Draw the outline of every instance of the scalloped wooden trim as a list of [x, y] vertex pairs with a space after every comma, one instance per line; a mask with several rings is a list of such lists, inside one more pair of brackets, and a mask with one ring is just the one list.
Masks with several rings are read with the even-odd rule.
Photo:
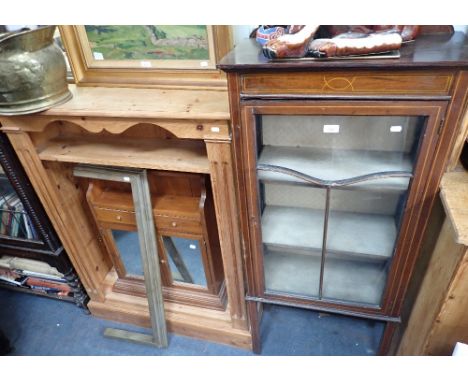
[[27, 132], [43, 132], [49, 124], [56, 123], [62, 124], [65, 128], [65, 123], [70, 123], [80, 127], [89, 132], [95, 134], [105, 131], [116, 135], [121, 134], [132, 127], [141, 124], [149, 124], [165, 130], [169, 132], [178, 138], [185, 139], [194, 139], [211, 140], [230, 141], [230, 135], [228, 122], [224, 120], [215, 121], [191, 120], [178, 121], [158, 119], [131, 118], [127, 119], [107, 117], [68, 117], [32, 115], [33, 116], [9, 117], [2, 118], [3, 130], [12, 132], [12, 129]]

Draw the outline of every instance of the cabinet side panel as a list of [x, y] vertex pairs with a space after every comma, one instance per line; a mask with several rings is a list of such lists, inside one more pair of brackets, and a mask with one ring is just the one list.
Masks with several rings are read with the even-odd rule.
[[468, 248], [453, 244], [454, 253], [447, 252], [446, 256], [449, 254], [455, 258], [463, 258], [455, 272], [456, 273], [449, 287], [446, 299], [435, 322], [426, 345], [425, 354], [432, 355], [451, 355], [455, 346], [456, 342], [468, 343], [468, 322], [467, 318], [468, 302]]
[[392, 339], [391, 347], [389, 354], [395, 354], [404, 334], [410, 318], [416, 300], [433, 254], [439, 236], [445, 219], [445, 213], [440, 198], [436, 198], [430, 217], [426, 231], [424, 235], [421, 251], [416, 262], [414, 272], [409, 284], [407, 294], [404, 300], [401, 313], [401, 323], [396, 329]]
[[[450, 159], [448, 165], [447, 171], [451, 171], [457, 166], [463, 147], [464, 143], [468, 137], [468, 108], [467, 104], [468, 94], [468, 89], [465, 88], [464, 91], [463, 99], [460, 104], [461, 109], [459, 115], [455, 117], [459, 118], [456, 121], [453, 117], [453, 123], [459, 124], [458, 131], [455, 142], [453, 148], [451, 152]], [[467, 86], [466, 84], [468, 75], [466, 71], [462, 71], [460, 75], [460, 79], [461, 81], [465, 80], [465, 85], [462, 84], [462, 86]]]
[[[437, 194], [440, 181], [446, 167], [448, 158], [454, 144], [456, 135], [459, 131], [459, 124], [468, 95], [468, 72], [463, 71], [458, 73], [454, 82], [452, 100], [449, 104], [445, 114], [446, 118], [442, 122], [436, 148], [431, 150], [431, 162], [429, 171], [424, 177], [426, 180], [426, 184], [422, 193], [419, 199], [422, 207], [421, 213], [418, 218], [414, 222], [417, 234], [412, 241], [406, 252], [417, 254], [408, 261], [406, 261], [404, 274], [407, 274], [406, 281], [411, 277], [415, 261], [419, 252], [421, 243], [435, 198]], [[400, 315], [402, 300], [404, 299], [407, 287], [407, 282], [403, 282], [397, 287], [395, 287], [396, 292], [392, 309], [390, 314], [395, 316]]]
[[61, 216], [64, 223], [68, 226], [67, 235], [73, 240], [78, 250], [77, 255], [78, 260], [86, 269], [87, 276], [92, 279], [94, 293], [102, 293], [102, 284], [112, 265], [109, 257], [99, 241], [99, 235], [97, 230], [93, 223], [86, 199], [85, 192], [78, 184], [78, 179], [72, 175], [73, 165], [56, 162], [46, 162], [44, 165], [47, 175], [53, 185], [58, 191], [58, 198], [56, 202], [57, 209], [61, 209]]
[[235, 193], [235, 189], [232, 165], [231, 148], [230, 144], [222, 143], [206, 142], [207, 151], [210, 162], [210, 172], [220, 239], [226, 282], [229, 307], [234, 328], [245, 329], [247, 324], [244, 296], [244, 281], [240, 240], [239, 223], [239, 219]]
[[410, 319], [397, 352], [398, 355], [421, 355], [426, 354], [425, 348], [431, 328], [434, 324], [441, 306], [446, 297], [453, 273], [457, 266], [460, 259], [460, 251], [458, 247], [454, 242], [454, 230], [447, 218], [444, 223], [430, 262], [418, 296], [414, 305]]
[[[16, 132], [7, 134], [35, 190], [66, 250], [82, 282], [91, 298], [103, 302], [104, 294], [100, 287], [101, 283], [109, 270], [109, 265], [100, 249], [96, 237], [92, 237], [88, 223], [85, 219], [81, 204], [77, 198], [80, 191], [64, 174], [60, 174], [59, 168], [57, 164], [54, 170], [46, 170], [38, 157], [30, 138], [25, 132]], [[67, 194], [68, 204], [64, 204], [60, 196]], [[81, 229], [71, 229], [71, 227], [78, 227]]]

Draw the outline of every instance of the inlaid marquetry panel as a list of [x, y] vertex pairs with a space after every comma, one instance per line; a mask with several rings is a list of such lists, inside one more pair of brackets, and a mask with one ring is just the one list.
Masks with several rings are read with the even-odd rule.
[[380, 72], [296, 72], [277, 74], [279, 73], [243, 74], [241, 82], [241, 91], [243, 95], [268, 94], [313, 94], [376, 95], [418, 95], [441, 96], [448, 95], [453, 81], [453, 75], [449, 72], [439, 71], [411, 72], [413, 71], [379, 73]]

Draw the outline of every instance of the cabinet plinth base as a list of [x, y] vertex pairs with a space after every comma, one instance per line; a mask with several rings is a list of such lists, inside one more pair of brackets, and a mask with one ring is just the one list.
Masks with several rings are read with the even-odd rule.
[[[250, 350], [252, 349], [251, 333], [246, 329], [237, 329], [233, 327], [228, 311], [214, 311], [207, 309], [185, 306], [180, 304], [165, 302], [165, 306], [166, 322], [168, 331], [181, 335], [225, 344]], [[97, 317], [129, 324], [150, 328], [150, 318], [146, 298], [131, 296], [113, 292], [109, 292], [106, 298], [103, 302], [93, 301], [89, 302], [88, 307], [91, 313]]]

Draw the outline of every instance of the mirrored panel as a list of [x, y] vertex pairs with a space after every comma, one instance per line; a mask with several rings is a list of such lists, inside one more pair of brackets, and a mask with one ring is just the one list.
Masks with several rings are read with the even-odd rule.
[[120, 259], [125, 267], [125, 276], [144, 276], [143, 268], [141, 260], [140, 247], [138, 235], [138, 231], [127, 231], [112, 229], [112, 235], [119, 253]]
[[198, 285], [205, 287], [207, 287], [207, 282], [203, 262], [202, 255], [201, 241], [197, 239], [191, 239], [173, 236], [162, 236], [165, 253], [173, 280], [179, 282]]

